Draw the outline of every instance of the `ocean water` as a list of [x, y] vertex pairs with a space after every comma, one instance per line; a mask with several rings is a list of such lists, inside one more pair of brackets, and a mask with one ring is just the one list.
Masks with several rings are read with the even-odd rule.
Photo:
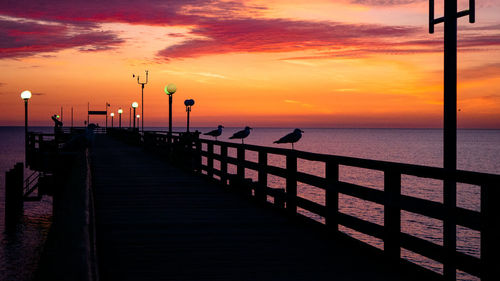
[[[42, 248], [51, 224], [51, 219], [52, 207], [50, 197], [45, 197], [39, 202], [24, 202], [24, 214], [19, 224], [12, 229], [6, 229], [4, 221], [5, 215], [4, 211], [5, 203], [5, 172], [12, 168], [16, 162], [24, 162], [24, 127], [0, 127], [0, 280], [31, 280], [35, 271]], [[40, 128], [30, 128], [30, 131], [50, 132], [51, 128], [42, 127]], [[29, 171], [25, 170], [25, 178], [29, 175]]]
[[[323, 129], [301, 128], [305, 131], [301, 140], [295, 145], [295, 149], [313, 152], [405, 163], [442, 167], [442, 130], [408, 129]], [[51, 219], [51, 198], [46, 196], [41, 202], [25, 203], [24, 216], [17, 228], [8, 232], [4, 227], [4, 196], [5, 172], [17, 162], [22, 162], [24, 158], [24, 127], [0, 127], [0, 280], [27, 280], [31, 278], [48, 231]], [[473, 171], [500, 174], [500, 130], [459, 130], [457, 137], [457, 165], [459, 169]], [[442, 222], [407, 212], [402, 212], [402, 231], [433, 242], [442, 245]], [[339, 211], [379, 224], [383, 226], [383, 206], [351, 197], [340, 195]], [[442, 202], [442, 182], [411, 177], [402, 177], [402, 193], [408, 195], [435, 201]], [[340, 166], [340, 180], [378, 189], [383, 189], [383, 174], [368, 170]], [[267, 146], [291, 147], [285, 144], [273, 144], [274, 141], [293, 130], [289, 128], [254, 128], [244, 143]], [[479, 256], [479, 233], [465, 228], [457, 228], [457, 249], [470, 255]], [[457, 205], [472, 210], [479, 210], [479, 187], [460, 185], [457, 194]], [[298, 195], [320, 204], [324, 204], [324, 191], [299, 182]], [[404, 249], [401, 254], [407, 259], [436, 271], [442, 271], [441, 265]], [[324, 164], [312, 161], [298, 160], [298, 170], [320, 176], [324, 176]], [[377, 239], [346, 228], [341, 230], [376, 247], [382, 247], [383, 243]], [[218, 140], [240, 142], [239, 140], [229, 140], [228, 137], [242, 128], [225, 128]], [[269, 164], [281, 167], [285, 166], [284, 157], [270, 155], [268, 160]], [[284, 178], [269, 176], [268, 185], [272, 187], [284, 187]], [[477, 280], [459, 271], [459, 280]], [[257, 153], [247, 153], [246, 158], [250, 161], [256, 161]], [[29, 129], [33, 131], [51, 132], [51, 127]], [[299, 211], [320, 221], [323, 219], [300, 209]], [[247, 170], [246, 176], [256, 178], [255, 171]], [[192, 128], [207, 133], [214, 128]], [[229, 149], [229, 155], [234, 156], [236, 151]], [[146, 128], [154, 130], [165, 130], [165, 128]], [[174, 128], [174, 131], [181, 131], [185, 128]]]

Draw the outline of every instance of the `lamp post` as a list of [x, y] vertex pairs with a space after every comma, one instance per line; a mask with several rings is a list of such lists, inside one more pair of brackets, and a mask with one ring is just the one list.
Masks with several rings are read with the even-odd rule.
[[188, 99], [184, 101], [185, 107], [186, 105], [187, 119], [187, 132], [189, 132], [190, 116], [191, 108], [194, 104], [196, 102], [192, 99]]
[[175, 93], [177, 89], [175, 85], [176, 84], [168, 84], [170, 85], [165, 86], [164, 91], [169, 97], [169, 130], [168, 134], [170, 138], [172, 134], [172, 97], [174, 93]]
[[[141, 86], [141, 111], [142, 117], [144, 114], [144, 101], [143, 96], [145, 83], [146, 85], [148, 82], [148, 70], [145, 71], [146, 75], [146, 81], [144, 82], [140, 82], [140, 78], [139, 74], [137, 77], [137, 81]], [[142, 128], [141, 130], [143, 134], [144, 132], [144, 119], [142, 119]], [[135, 76], [133, 73], [133, 77]], [[139, 127], [139, 122], [138, 125]]]
[[114, 115], [116, 115], [114, 113], [110, 113], [111, 119], [111, 127], [113, 128]]
[[137, 121], [138, 127], [139, 125], [140, 115], [138, 114], [136, 115]]
[[31, 98], [32, 94], [29, 90], [26, 90], [21, 93], [21, 97], [24, 101], [25, 105], [25, 153], [26, 167], [27, 165], [27, 157], [28, 139], [28, 100]]
[[118, 109], [119, 119], [119, 127], [121, 130], [121, 119], [123, 111], [122, 108], [120, 108]]
[[[134, 102], [132, 103], [133, 113], [134, 118], [136, 115], [136, 108], [138, 107], [138, 103], [136, 102]], [[135, 121], [135, 117], [134, 119], [133, 124], [133, 128], [135, 131], [135, 126], [136, 122]], [[138, 124], [137, 124], [138, 126], [140, 125]]]

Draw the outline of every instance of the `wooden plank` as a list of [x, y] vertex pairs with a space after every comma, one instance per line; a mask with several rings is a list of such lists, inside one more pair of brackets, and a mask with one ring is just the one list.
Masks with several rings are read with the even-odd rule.
[[384, 192], [382, 191], [353, 184], [339, 181], [337, 185], [337, 188], [340, 193], [355, 197], [361, 199], [369, 201], [383, 205], [385, 201]]
[[370, 222], [339, 212], [338, 217], [339, 224], [340, 224], [357, 231], [378, 238], [383, 239], [384, 233], [383, 226]]
[[323, 217], [325, 217], [326, 211], [325, 206], [301, 197], [296, 197], [296, 202], [297, 206], [302, 208], [308, 211]]
[[444, 260], [444, 247], [423, 239], [410, 235], [406, 233], [401, 233], [400, 239], [401, 247], [431, 259], [442, 263]]

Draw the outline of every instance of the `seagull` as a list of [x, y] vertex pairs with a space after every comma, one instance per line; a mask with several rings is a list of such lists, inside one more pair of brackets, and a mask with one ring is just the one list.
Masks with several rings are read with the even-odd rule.
[[204, 134], [205, 135], [207, 135], [215, 137], [215, 141], [216, 140], [218, 139], [216, 138], [222, 134], [222, 128], [224, 128], [224, 126], [220, 125], [218, 125], [218, 129], [214, 130], [211, 131]]
[[251, 128], [247, 126], [246, 126], [244, 130], [239, 131], [233, 134], [229, 139], [240, 139], [242, 140], [242, 144], [244, 144], [243, 139], [247, 137], [250, 133]]
[[305, 132], [299, 129], [297, 127], [293, 132], [288, 134], [276, 141], [273, 142], [276, 143], [291, 143], [292, 145], [292, 149], [294, 149], [294, 143], [300, 140], [302, 136], [302, 132], [303, 133]]

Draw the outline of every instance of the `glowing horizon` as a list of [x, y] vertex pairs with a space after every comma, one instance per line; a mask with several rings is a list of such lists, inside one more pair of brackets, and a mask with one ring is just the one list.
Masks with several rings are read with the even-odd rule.
[[[427, 32], [428, 2], [417, 0], [388, 1], [384, 0], [300, 1], [233, 1], [211, 0], [166, 1], [118, 1], [100, 2], [55, 0], [40, 4], [32, 0], [0, 3], [0, 65], [3, 75], [0, 79], [1, 112], [0, 126], [22, 125], [24, 121], [24, 106], [19, 93], [28, 89], [34, 94], [29, 102], [30, 126], [51, 126], [50, 116], [64, 108], [63, 121], [68, 126], [72, 107], [74, 111], [74, 126], [82, 126], [87, 117], [87, 102], [91, 105], [90, 110], [105, 110], [106, 101], [112, 104], [108, 113], [124, 108], [123, 119], [128, 120], [128, 108], [132, 101], [139, 101], [138, 114], [142, 115], [140, 102], [141, 90], [132, 74], [144, 76], [144, 70], [149, 70], [149, 81], [144, 90], [144, 121], [146, 127], [168, 126], [168, 98], [164, 92], [166, 84], [174, 83], [178, 90], [173, 96], [174, 126], [185, 126], [185, 99], [195, 99], [191, 115], [191, 127], [215, 127], [219, 124], [231, 127], [331, 127], [442, 128], [443, 70], [442, 24], [432, 35]], [[459, 19], [458, 42], [458, 128], [500, 128], [500, 0], [476, 2], [476, 24], [471, 24], [464, 18]], [[459, 10], [467, 9], [467, 1], [459, 1]], [[104, 117], [99, 117], [96, 122], [104, 125]], [[436, 6], [436, 17], [443, 7]]]

